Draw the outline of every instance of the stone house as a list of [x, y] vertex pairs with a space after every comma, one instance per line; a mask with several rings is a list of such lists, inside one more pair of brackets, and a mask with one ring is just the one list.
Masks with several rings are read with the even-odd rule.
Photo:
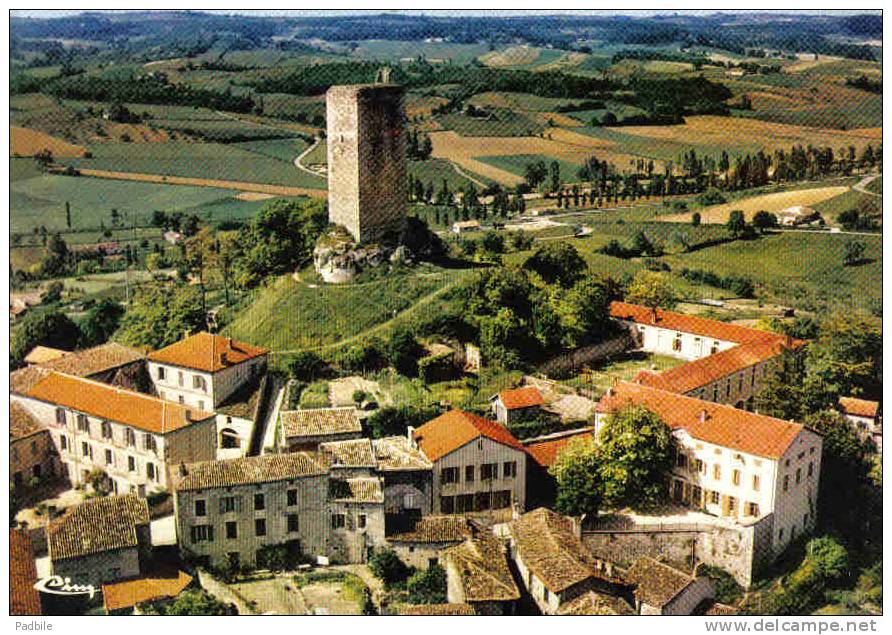
[[622, 598], [630, 598], [632, 585], [611, 563], [595, 558], [580, 541], [579, 528], [573, 519], [562, 516], [546, 508], [540, 508], [520, 516], [500, 528], [499, 532], [508, 540], [510, 557], [514, 563], [520, 580], [542, 613], [546, 615], [557, 615], [564, 605], [584, 594], [593, 591]]
[[383, 478], [385, 500], [384, 505], [386, 529], [388, 533], [407, 528], [418, 519], [432, 513], [432, 464], [406, 435], [376, 439], [371, 442], [377, 465], [375, 472]]
[[853, 425], [861, 437], [871, 439], [876, 447], [878, 452], [882, 452], [882, 422], [880, 406], [879, 402], [851, 397], [840, 397], [838, 407], [840, 411]]
[[216, 446], [214, 414], [96, 381], [46, 370], [29, 368], [30, 376], [11, 379], [13, 388], [12, 399], [49, 431], [65, 475], [74, 485], [86, 482], [94, 471], [104, 472], [106, 487], [115, 494], [133, 492], [143, 496], [150, 492], [168, 489], [170, 467], [179, 463], [214, 459]]
[[27, 487], [33, 478], [39, 481], [55, 478], [61, 471], [58, 453], [48, 430], [41, 425], [20, 403], [11, 400], [10, 405], [9, 431], [10, 435], [9, 455], [10, 483], [14, 488]]
[[255, 425], [263, 415], [265, 406], [269, 406], [268, 401], [274, 397], [269, 375], [262, 375], [250, 380], [227, 397], [215, 408], [217, 432], [217, 459], [237, 458], [247, 455], [255, 430]]
[[328, 495], [328, 477], [326, 466], [313, 454], [296, 452], [285, 454], [275, 454], [182, 465], [178, 471], [174, 485], [174, 505], [177, 541], [184, 556], [214, 567], [241, 566], [263, 566], [263, 562], [258, 562], [258, 553], [262, 548], [290, 543], [299, 545], [301, 553], [311, 557], [328, 555], [329, 516]]
[[47, 543], [52, 575], [70, 578], [73, 584], [92, 585], [98, 589], [101, 584], [139, 576], [144, 565], [151, 556], [151, 541], [148, 506], [145, 500], [131, 494], [93, 499], [72, 507], [61, 517], [50, 521], [47, 527]]
[[444, 550], [441, 555], [441, 560], [447, 576], [447, 601], [452, 604], [467, 604], [473, 607], [477, 615], [512, 615], [515, 611], [515, 604], [520, 598], [520, 593], [508, 564], [505, 547], [500, 540], [490, 535], [481, 535], [476, 537], [467, 539], [459, 544]]
[[142, 392], [146, 392], [150, 388], [145, 372], [145, 352], [113, 342], [108, 342], [97, 346], [69, 353], [55, 358], [42, 361], [34, 364], [45, 369], [65, 374], [94, 380]]
[[636, 583], [635, 596], [636, 607], [640, 615], [692, 615], [699, 606], [714, 599], [715, 593], [712, 581], [707, 577], [694, 577], [649, 557], [642, 557], [635, 561], [625, 575]]
[[501, 424], [461, 410], [454, 409], [409, 432], [416, 445], [433, 465], [433, 514], [445, 514], [479, 512], [508, 509], [514, 507], [524, 509], [526, 490], [526, 453], [522, 445]]
[[419, 569], [427, 568], [432, 564], [440, 562], [440, 555], [443, 550], [461, 543], [479, 533], [477, 529], [467, 517], [456, 515], [432, 515], [417, 519], [406, 530], [386, 535], [387, 543], [405, 565]]
[[491, 400], [493, 415], [500, 424], [508, 426], [514, 423], [532, 418], [540, 414], [544, 401], [541, 392], [534, 386], [526, 386], [502, 391]]
[[329, 487], [330, 529], [328, 539], [328, 556], [334, 563], [362, 563], [367, 561], [372, 549], [385, 545], [385, 527], [383, 481], [380, 477], [372, 477], [330, 478]]
[[362, 438], [362, 425], [355, 409], [351, 407], [339, 407], [337, 408], [307, 409], [281, 411], [279, 415], [282, 442], [287, 451], [315, 451], [321, 443], [357, 439]]
[[771, 530], [762, 534], [757, 550], [777, 555], [798, 536], [814, 528], [822, 448], [822, 437], [799, 424], [632, 383], [620, 382], [605, 393], [598, 405], [596, 420], [596, 434], [603, 426], [608, 415], [629, 406], [642, 406], [657, 414], [671, 430], [678, 443], [669, 492], [674, 501], [738, 523], [752, 524], [769, 517]]

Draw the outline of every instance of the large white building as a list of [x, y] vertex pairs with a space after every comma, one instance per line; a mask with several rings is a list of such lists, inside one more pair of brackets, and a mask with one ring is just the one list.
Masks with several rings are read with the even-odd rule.
[[738, 523], [753, 523], [768, 518], [770, 531], [760, 546], [778, 555], [792, 540], [814, 528], [822, 448], [822, 437], [799, 424], [749, 412], [732, 407], [632, 383], [621, 382], [607, 391], [598, 404], [595, 431], [597, 436], [609, 415], [630, 406], [641, 406], [657, 414], [671, 430], [678, 443], [678, 449], [670, 485], [670, 495], [677, 502]]

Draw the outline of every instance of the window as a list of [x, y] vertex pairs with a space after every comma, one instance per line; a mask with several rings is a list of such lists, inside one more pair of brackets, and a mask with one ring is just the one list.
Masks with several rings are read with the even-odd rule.
[[779, 531], [779, 536], [778, 534], [779, 540], [783, 540], [784, 534], [784, 530], [782, 527]]
[[135, 446], [136, 441], [135, 440], [135, 433], [132, 429], [128, 428], [125, 431], [125, 442], [127, 446], [131, 447]]
[[440, 473], [440, 479], [442, 483], [457, 483], [459, 475], [458, 472], [458, 468], [454, 467], [448, 468], [443, 468]]
[[759, 491], [760, 487], [760, 477], [757, 475], [753, 475], [752, 480], [752, 489], [755, 491]]
[[202, 499], [198, 499], [200, 500], [195, 500], [194, 505], [195, 510], [194, 515], [197, 517], [205, 517], [207, 512], [206, 507], [206, 500]]
[[709, 493], [710, 503], [713, 504], [719, 504], [720, 500], [720, 496], [718, 492], [716, 491], [712, 491]]
[[718, 385], [714, 385], [713, 388], [713, 395], [712, 400], [715, 402], [719, 401], [718, 400]]
[[332, 514], [331, 521], [331, 525], [332, 529], [337, 529], [344, 528], [346, 523], [346, 516], [342, 513]]
[[144, 440], [143, 447], [144, 445], [144, 449], [153, 451], [156, 450], [156, 441], [153, 435], [149, 433], [145, 433], [143, 436]]
[[738, 388], [738, 392], [742, 392], [743, 390], [743, 385], [744, 381], [743, 374], [739, 374]]
[[503, 462], [503, 478], [515, 478], [517, 473], [517, 466], [516, 461]]
[[108, 449], [106, 449], [104, 453], [105, 455], [105, 461], [106, 465], [112, 465], [114, 461], [113, 459], [113, 455], [112, 450]]
[[481, 480], [485, 481], [489, 480], [493, 480], [498, 478], [498, 464], [496, 463], [481, 464]]
[[731, 381], [729, 378], [726, 382], [726, 387], [725, 394], [726, 398], [730, 396], [731, 390]]
[[207, 384], [206, 380], [203, 376], [195, 375], [193, 377], [193, 388], [200, 390], [207, 393]]
[[236, 521], [228, 521], [225, 523], [226, 537], [228, 539], [237, 539], [238, 535], [238, 529]]
[[180, 387], [184, 387], [184, 374], [182, 371], [178, 371], [178, 383]]
[[785, 475], [783, 479], [783, 490], [784, 492], [788, 491], [789, 487], [789, 475]]
[[730, 496], [728, 498], [728, 514], [735, 514], [737, 510], [737, 498]]
[[475, 478], [475, 467], [471, 465], [465, 467], [465, 482], [469, 483], [474, 482]]
[[807, 475], [809, 478], [813, 476], [814, 469], [814, 465], [813, 461], [810, 461], [807, 468]]
[[203, 541], [212, 542], [213, 540], [214, 529], [212, 525], [195, 525], [190, 528], [191, 539], [192, 543], [203, 542]]
[[681, 351], [682, 345], [682, 339], [680, 333], [676, 333], [673, 343], [672, 347], [673, 351]]
[[440, 496], [440, 512], [444, 514], [450, 514], [454, 513], [455, 505], [454, 497], [450, 496]]
[[160, 380], [164, 380], [166, 376], [165, 368], [159, 366], [157, 369], [157, 378]]
[[298, 514], [287, 514], [287, 531], [290, 533], [294, 533], [299, 531]]
[[676, 466], [679, 468], [687, 468], [687, 456], [679, 452], [676, 456]]
[[68, 441], [66, 436], [64, 435], [60, 435], [60, 446], [63, 451], [68, 449]]
[[706, 473], [706, 466], [705, 462], [699, 459], [695, 459], [695, 463], [696, 471], [704, 476]]
[[255, 536], [261, 537], [266, 535], [266, 519], [259, 518], [254, 520], [255, 528]]
[[203, 400], [199, 400], [198, 403], [198, 408], [203, 411], [205, 408], [205, 403]]
[[65, 425], [66, 421], [65, 410], [62, 408], [56, 408], [55, 413], [55, 420], [58, 425]]
[[815, 447], [811, 447], [810, 449], [809, 447], [809, 453], [810, 455], [814, 454], [815, 451]]
[[718, 464], [714, 464], [713, 469], [713, 477], [716, 481], [721, 479], [721, 466]]
[[179, 395], [178, 398], [178, 403], [182, 405], [185, 404], [185, 399], [183, 395]]
[[107, 421], [103, 421], [101, 424], [101, 433], [103, 439], [112, 439], [112, 428], [111, 423]]
[[149, 461], [146, 465], [146, 472], [148, 480], [156, 480], [157, 473], [154, 464]]
[[254, 494], [254, 510], [260, 511], [265, 509], [265, 497], [263, 493]]
[[714, 354], [718, 352], [719, 346], [719, 342], [717, 341], [713, 341], [711, 347], [710, 354]]
[[31, 442], [30, 446], [32, 455], [37, 455], [38, 451], [38, 442], [35, 440]]
[[756, 503], [747, 503], [746, 510], [746, 515], [754, 517], [758, 517], [760, 514], [759, 505]]
[[87, 415], [79, 414], [77, 416], [77, 429], [82, 432], [89, 433], [90, 431], [89, 422], [86, 416]]
[[297, 505], [297, 490], [293, 489], [289, 489], [286, 494], [287, 498], [287, 506], [293, 506]]
[[801, 483], [802, 475], [802, 470], [801, 468], [797, 468], [796, 473], [796, 484], [800, 484]]
[[135, 472], [136, 470], [136, 462], [134, 457], [132, 456], [128, 456], [127, 461], [128, 459], [128, 471], [131, 472]]
[[91, 458], [92, 460], [92, 448], [88, 443], [84, 442], [82, 442], [82, 456]]
[[732, 471], [732, 484], [736, 486], [740, 485], [741, 478], [741, 474], [739, 470], [735, 469], [733, 470]]
[[359, 515], [358, 516], [357, 523], [357, 527], [360, 529], [365, 529], [367, 524], [367, 517], [365, 514], [361, 514]]
[[233, 512], [236, 511], [236, 497], [232, 496], [225, 496], [220, 499], [220, 512], [223, 513]]

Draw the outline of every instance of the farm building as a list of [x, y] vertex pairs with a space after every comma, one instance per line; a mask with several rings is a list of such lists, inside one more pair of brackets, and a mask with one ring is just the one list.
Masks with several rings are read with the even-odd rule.
[[477, 220], [469, 220], [467, 221], [460, 221], [453, 223], [451, 231], [456, 234], [478, 231], [481, 229], [481, 223]]
[[816, 210], [810, 207], [802, 206], [793, 206], [783, 209], [775, 214], [779, 225], [784, 226], [793, 226], [800, 225], [820, 220], [821, 216]]
[[855, 427], [861, 437], [871, 439], [880, 453], [882, 450], [882, 423], [881, 410], [879, 402], [851, 397], [839, 397], [839, 410]]

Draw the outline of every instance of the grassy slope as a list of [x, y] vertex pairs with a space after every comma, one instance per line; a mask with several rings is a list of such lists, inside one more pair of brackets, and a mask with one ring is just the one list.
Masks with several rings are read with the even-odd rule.
[[[547, 180], [550, 183], [550, 174], [551, 164], [555, 159], [546, 155], [526, 154], [524, 155], [500, 156], [489, 156], [475, 157], [475, 159], [520, 176], [524, 176], [527, 165], [538, 161], [544, 161], [549, 170]], [[579, 165], [565, 161], [557, 160], [560, 167], [560, 173], [562, 181], [576, 181]]]

